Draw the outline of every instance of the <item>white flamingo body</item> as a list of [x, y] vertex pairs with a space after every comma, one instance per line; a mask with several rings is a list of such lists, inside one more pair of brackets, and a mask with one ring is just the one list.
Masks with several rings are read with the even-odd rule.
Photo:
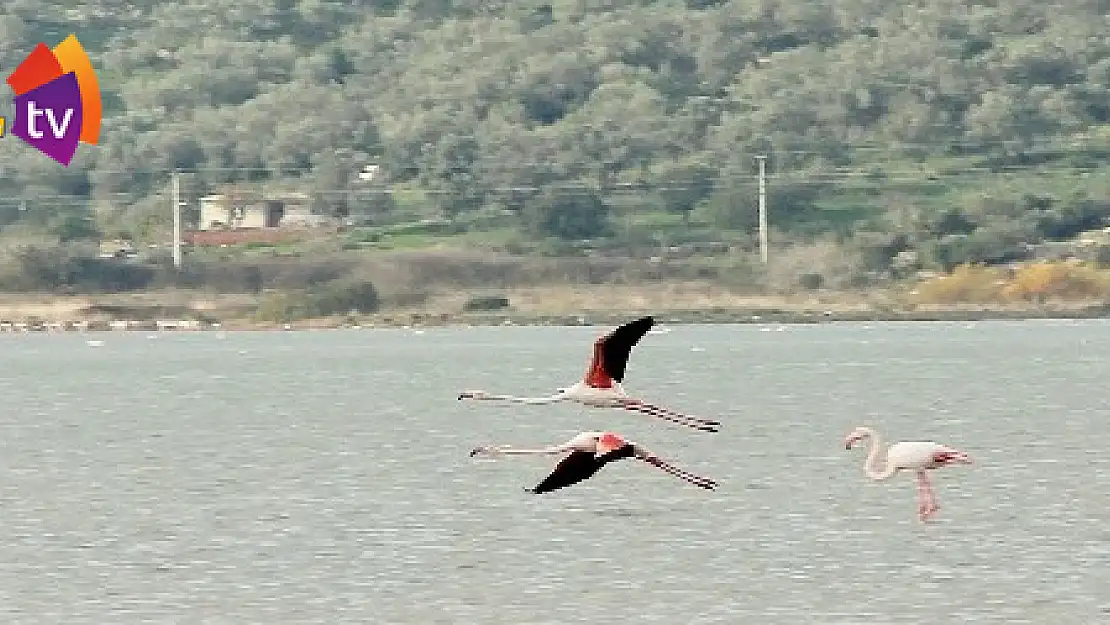
[[614, 382], [610, 388], [595, 388], [581, 381], [567, 388], [558, 390], [562, 399], [576, 402], [587, 406], [601, 408], [615, 408], [620, 407], [622, 401], [631, 399], [619, 382]]
[[930, 441], [906, 441], [893, 443], [883, 453], [881, 439], [876, 431], [867, 427], [858, 427], [845, 438], [845, 448], [850, 450], [855, 442], [865, 439], [870, 439], [870, 446], [864, 467], [866, 475], [874, 481], [884, 481], [894, 476], [900, 471], [912, 471], [916, 474], [918, 501], [918, 516], [924, 522], [939, 510], [934, 490], [927, 472], [953, 464], [973, 464], [967, 454], [951, 447]]
[[887, 449], [886, 458], [887, 464], [893, 466], [896, 470], [931, 470], [944, 466], [945, 463], [935, 461], [938, 456], [960, 452], [950, 447], [931, 441], [904, 441], [892, 443]]
[[494, 394], [479, 390], [464, 391], [458, 395], [458, 400], [469, 399], [535, 405], [569, 401], [596, 408], [617, 408], [637, 412], [703, 431], [718, 432], [721, 424], [717, 421], [704, 419], [650, 404], [627, 394], [622, 386], [628, 359], [632, 349], [651, 328], [654, 322], [652, 316], [646, 316], [622, 325], [595, 341], [592, 357], [583, 379], [568, 387], [559, 389], [555, 394], [544, 397], [522, 397]]

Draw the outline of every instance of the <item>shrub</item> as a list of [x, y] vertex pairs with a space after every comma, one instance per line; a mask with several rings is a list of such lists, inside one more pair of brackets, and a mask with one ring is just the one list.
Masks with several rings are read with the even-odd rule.
[[1040, 262], [1020, 266], [1011, 272], [1001, 268], [970, 265], [962, 265], [956, 268], [951, 275], [933, 278], [918, 285], [918, 303], [933, 304], [977, 303], [1024, 301], [1042, 302], [1048, 299], [1077, 300], [1110, 297], [1110, 271], [1102, 271], [1091, 265], [1062, 262]]
[[1048, 298], [1075, 299], [1102, 297], [1110, 293], [1110, 273], [1100, 271], [1092, 266], [1058, 262], [1047, 262], [1026, 265], [1017, 269], [1013, 277], [1003, 290], [1003, 294], [1009, 299], [1032, 301], [1043, 301]]
[[306, 305], [307, 301], [303, 294], [283, 293], [276, 293], [265, 296], [260, 302], [254, 316], [259, 320], [280, 323], [286, 323], [311, 316]]
[[140, 290], [148, 287], [154, 279], [156, 272], [149, 266], [129, 260], [96, 257], [94, 251], [86, 246], [63, 244], [39, 244], [18, 247], [4, 262], [0, 275], [0, 288], [14, 292], [59, 291], [92, 293], [97, 292], [124, 292]]
[[354, 311], [365, 314], [378, 311], [381, 303], [380, 295], [374, 285], [369, 281], [344, 279], [332, 281], [322, 285], [318, 289], [270, 294], [263, 298], [255, 312], [255, 317], [259, 320], [284, 323], [300, 319], [346, 314]]
[[469, 299], [464, 305], [464, 310], [469, 312], [482, 311], [491, 311], [504, 309], [509, 307], [510, 303], [509, 297], [501, 296], [477, 296]]
[[816, 290], [821, 288], [824, 284], [824, 276], [819, 273], [804, 273], [799, 276], [799, 286], [807, 290]]
[[956, 267], [950, 275], [936, 277], [925, 281], [917, 286], [917, 303], [926, 304], [988, 303], [1001, 301], [1002, 297], [1002, 289], [1006, 282], [1006, 273], [1004, 269], [965, 264]]
[[337, 314], [344, 314], [353, 310], [362, 313], [372, 313], [379, 310], [381, 302], [380, 295], [371, 281], [352, 279], [341, 279], [332, 281], [323, 285], [320, 289], [309, 292], [310, 306], [315, 316], [327, 316]]

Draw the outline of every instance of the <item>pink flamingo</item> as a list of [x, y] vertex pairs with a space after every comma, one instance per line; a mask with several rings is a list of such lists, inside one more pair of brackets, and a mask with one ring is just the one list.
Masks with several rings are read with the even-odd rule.
[[567, 454], [547, 477], [535, 487], [525, 490], [535, 494], [542, 494], [573, 485], [591, 477], [608, 463], [626, 458], [635, 458], [643, 461], [698, 487], [711, 490], [717, 486], [716, 482], [708, 478], [698, 476], [676, 467], [654, 455], [648, 450], [612, 432], [582, 432], [563, 444], [540, 449], [527, 449], [485, 446], [472, 449], [470, 457], [481, 454], [492, 456], [505, 455], [552, 455]]
[[927, 471], [953, 464], [972, 464], [972, 460], [965, 453], [947, 446], [927, 441], [895, 442], [887, 449], [885, 455], [885, 462], [880, 459], [881, 440], [879, 434], [871, 428], [862, 426], [854, 429], [845, 439], [845, 448], [850, 450], [855, 442], [870, 438], [870, 447], [864, 466], [865, 474], [874, 481], [887, 480], [900, 470], [915, 471], [917, 483], [918, 515], [921, 521], [925, 521], [939, 510], [934, 491]]
[[650, 316], [645, 316], [620, 326], [595, 341], [592, 358], [583, 380], [567, 388], [560, 388], [552, 396], [531, 398], [492, 394], [479, 390], [464, 391], [457, 396], [459, 400], [467, 399], [509, 402], [527, 404], [548, 404], [564, 401], [573, 401], [590, 407], [609, 408], [618, 408], [637, 412], [703, 431], [719, 432], [720, 422], [687, 415], [654, 405], [628, 396], [622, 386], [629, 356], [632, 349], [653, 326], [655, 320]]

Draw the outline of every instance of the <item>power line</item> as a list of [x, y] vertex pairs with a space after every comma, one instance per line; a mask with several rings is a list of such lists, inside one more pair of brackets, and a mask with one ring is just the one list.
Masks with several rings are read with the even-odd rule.
[[[883, 189], [896, 184], [917, 185], [943, 184], [947, 181], [976, 181], [1013, 177], [1061, 177], [1066, 174], [1079, 178], [1089, 178], [1092, 173], [1104, 174], [1095, 180], [1110, 179], [1110, 172], [1104, 167], [1037, 168], [1014, 166], [990, 169], [984, 168], [969, 168], [936, 172], [917, 170], [885, 171], [878, 174], [867, 170], [819, 172], [766, 173], [766, 180], [770, 183], [779, 182], [794, 185], [823, 185], [850, 184], [853, 189]], [[534, 193], [549, 189], [564, 191], [584, 191], [607, 193], [701, 190], [708, 186], [717, 187], [727, 184], [741, 186], [758, 184], [758, 176], [716, 176], [698, 180], [669, 180], [658, 182], [614, 183], [603, 186], [557, 181], [542, 185], [491, 186], [479, 185], [476, 190], [486, 193]], [[12, 197], [0, 199], [0, 205], [10, 205], [30, 201], [55, 205], [125, 202], [134, 195], [126, 193], [114, 193], [105, 196], [99, 195], [88, 196], [59, 194], [38, 194], [25, 198]], [[409, 193], [384, 187], [363, 189], [353, 186], [345, 188], [300, 190], [304, 195], [331, 198], [347, 198], [359, 200]], [[460, 191], [438, 188], [424, 188], [418, 190], [421, 195], [434, 197], [460, 195]], [[265, 188], [248, 191], [246, 196], [266, 196]], [[165, 190], [157, 190], [152, 196], [165, 195]]]
[[[1093, 164], [1064, 167], [1055, 166], [1045, 167], [1017, 165], [986, 167], [895, 169], [878, 169], [840, 168], [828, 170], [790, 170], [775, 172], [768, 169], [766, 177], [769, 182], [796, 184], [833, 184], [842, 183], [867, 184], [877, 188], [891, 184], [931, 184], [970, 179], [1004, 178], [1017, 175], [1028, 177], [1089, 177], [1093, 174], [1110, 175], [1107, 167]], [[537, 185], [490, 186], [479, 181], [469, 186], [470, 190], [492, 193], [534, 192], [546, 189], [589, 189], [606, 192], [664, 190], [683, 190], [711, 185], [756, 183], [757, 173], [747, 176], [714, 176], [698, 179], [665, 178], [654, 183], [649, 177], [638, 182], [614, 182], [592, 185], [556, 180]], [[399, 191], [387, 186], [365, 186], [352, 182], [351, 186], [331, 189], [311, 188], [311, 181], [303, 181], [297, 192], [312, 196], [362, 199], [408, 193], [408, 189]], [[138, 197], [135, 193], [115, 192], [106, 194], [95, 192], [91, 195], [37, 194], [25, 199], [40, 199], [86, 198], [91, 201], [112, 202], [127, 202], [131, 198], [161, 195], [163, 190], [155, 189]], [[437, 196], [461, 194], [462, 190], [437, 188], [433, 185], [437, 180], [432, 178], [430, 186], [415, 189], [423, 195]], [[264, 188], [238, 189], [234, 191], [251, 195], [266, 195], [265, 182], [241, 184], [248, 187], [257, 185]], [[297, 187], [296, 180], [273, 185], [280, 187]], [[212, 193], [219, 194], [219, 186], [234, 186], [235, 182], [227, 185], [213, 185]]]
[[[636, 162], [583, 160], [551, 162], [547, 161], [518, 161], [494, 164], [484, 158], [471, 164], [449, 168], [446, 173], [457, 175], [472, 173], [503, 173], [526, 172], [559, 174], [568, 173], [568, 169], [592, 169], [620, 164], [627, 165], [625, 171], [633, 170]], [[254, 167], [203, 167], [177, 170], [183, 175], [190, 176], [233, 173], [242, 178], [216, 184], [288, 184], [313, 171], [309, 169], [285, 173], [280, 168]], [[168, 178], [172, 170], [114, 169], [92, 168], [86, 171], [90, 177], [144, 174]], [[828, 157], [830, 152], [838, 152], [840, 148], [827, 150], [772, 150], [765, 152], [771, 161], [782, 161], [784, 157], [793, 156]], [[1062, 154], [1078, 157], [1084, 155], [1080, 152], [1069, 153], [1060, 149], [1021, 150], [1020, 155], [1030, 158]], [[949, 155], [952, 160], [1003, 158], [1000, 154]], [[856, 146], [842, 149], [889, 154], [892, 148], [873, 146]], [[880, 167], [889, 161], [884, 161], [854, 163], [850, 168], [865, 172], [867, 167]], [[420, 166], [403, 167], [402, 174], [435, 174]], [[662, 159], [652, 159], [646, 163], [657, 166], [672, 164]], [[245, 176], [264, 174], [264, 179], [250, 179]], [[1025, 169], [1035, 167], [1030, 165], [1012, 166]], [[676, 164], [697, 164], [697, 160], [686, 163], [680, 161]], [[1110, 140], [1104, 148], [1110, 154]], [[1073, 169], [1077, 167], [1059, 167], [1058, 169]], [[923, 161], [920, 165], [925, 166], [929, 162]]]

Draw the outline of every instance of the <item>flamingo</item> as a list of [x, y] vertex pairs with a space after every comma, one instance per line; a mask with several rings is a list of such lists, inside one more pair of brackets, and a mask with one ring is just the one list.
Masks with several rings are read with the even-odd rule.
[[654, 320], [652, 316], [645, 316], [620, 326], [603, 336], [595, 340], [592, 357], [583, 380], [567, 388], [560, 388], [552, 396], [531, 398], [492, 394], [481, 390], [464, 391], [457, 396], [459, 400], [467, 399], [510, 402], [525, 404], [549, 404], [562, 401], [573, 401], [587, 406], [601, 408], [618, 408], [641, 413], [702, 431], [719, 432], [720, 422], [687, 415], [647, 403], [639, 399], [628, 396], [622, 386], [629, 356], [632, 349], [653, 326]]
[[845, 448], [850, 450], [856, 442], [865, 439], [870, 439], [870, 448], [865, 462], [864, 469], [867, 476], [874, 481], [883, 481], [893, 476], [900, 470], [914, 471], [916, 475], [917, 487], [918, 513], [920, 520], [924, 522], [939, 510], [931, 482], [927, 471], [954, 464], [972, 464], [972, 460], [963, 452], [935, 442], [925, 441], [895, 442], [885, 452], [885, 462], [880, 460], [881, 439], [878, 433], [870, 427], [861, 426], [854, 429], [845, 439]]
[[535, 494], [542, 494], [570, 486], [590, 478], [608, 463], [626, 458], [636, 458], [663, 470], [672, 475], [701, 488], [713, 490], [718, 484], [709, 478], [701, 477], [678, 468], [656, 456], [647, 449], [612, 432], [581, 432], [565, 443], [540, 449], [524, 449], [505, 446], [498, 447], [490, 446], [477, 447], [470, 452], [471, 457], [481, 454], [490, 456], [509, 455], [552, 455], [567, 454], [547, 477], [536, 486], [525, 491]]

